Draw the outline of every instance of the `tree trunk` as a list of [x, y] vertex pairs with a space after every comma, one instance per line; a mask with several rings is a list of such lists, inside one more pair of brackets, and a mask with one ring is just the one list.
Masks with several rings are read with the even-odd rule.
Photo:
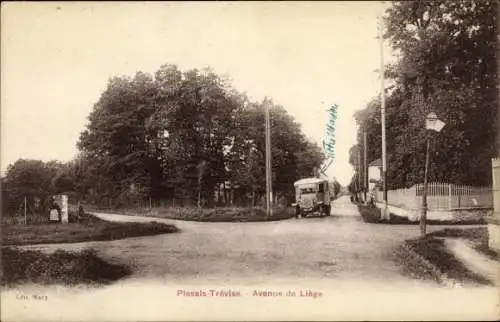
[[224, 185], [224, 204], [227, 205], [229, 204], [229, 192], [227, 188], [225, 182]]
[[198, 208], [201, 208], [201, 193], [202, 183], [202, 179], [204, 172], [206, 164], [206, 162], [207, 161], [203, 160], [201, 161], [200, 161], [197, 167], [198, 169], [198, 191], [197, 204]]
[[252, 185], [252, 193], [251, 206], [254, 207], [255, 207], [255, 185]]

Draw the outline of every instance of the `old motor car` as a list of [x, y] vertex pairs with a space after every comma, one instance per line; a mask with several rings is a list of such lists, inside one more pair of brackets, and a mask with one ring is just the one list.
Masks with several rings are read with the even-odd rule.
[[307, 178], [296, 181], [294, 184], [296, 200], [292, 205], [295, 209], [295, 214], [297, 218], [300, 216], [306, 216], [309, 214], [318, 213], [322, 216], [326, 216], [330, 215], [330, 203], [331, 199], [328, 180], [319, 178]]

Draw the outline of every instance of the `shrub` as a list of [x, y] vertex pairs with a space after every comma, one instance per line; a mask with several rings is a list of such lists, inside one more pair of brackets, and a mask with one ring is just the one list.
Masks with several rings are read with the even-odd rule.
[[125, 266], [108, 263], [97, 256], [95, 251], [91, 249], [84, 250], [80, 252], [69, 252], [58, 250], [52, 254], [47, 254], [37, 251], [26, 251], [5, 247], [1, 250], [2, 256], [2, 267], [3, 273], [1, 277], [1, 284], [9, 286], [22, 283], [51, 284], [63, 284], [67, 285], [84, 284], [94, 284], [96, 285], [107, 284], [129, 275], [131, 271]]

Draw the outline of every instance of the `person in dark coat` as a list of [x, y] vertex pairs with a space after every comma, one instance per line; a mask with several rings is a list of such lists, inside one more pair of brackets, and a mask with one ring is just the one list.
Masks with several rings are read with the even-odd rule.
[[80, 204], [79, 204], [77, 216], [77, 221], [79, 221], [83, 219], [85, 215], [85, 212], [83, 206]]

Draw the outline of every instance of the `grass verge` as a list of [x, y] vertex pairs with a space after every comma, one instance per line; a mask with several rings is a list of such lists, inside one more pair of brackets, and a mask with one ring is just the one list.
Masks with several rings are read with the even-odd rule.
[[130, 215], [138, 215], [150, 217], [155, 217], [172, 219], [189, 221], [212, 222], [250, 222], [273, 221], [288, 219], [295, 216], [295, 212], [293, 208], [283, 208], [273, 209], [273, 215], [268, 217], [267, 218], [265, 209], [260, 208], [226, 207], [205, 209], [207, 208], [175, 208], [155, 208], [148, 210], [119, 210], [113, 212]]
[[[395, 215], [390, 212], [390, 219], [389, 221], [381, 219], [381, 209], [375, 206], [365, 205], [361, 204], [357, 204], [358, 209], [362, 218], [364, 222], [370, 223], [393, 224], [418, 225], [420, 221], [410, 221], [408, 218]], [[443, 220], [431, 220], [427, 219], [427, 224], [432, 225], [466, 225], [479, 224], [483, 224], [486, 222], [483, 220], [463, 220], [459, 221]]]
[[419, 261], [412, 261], [405, 263], [405, 269], [415, 276], [422, 278], [430, 278], [439, 280], [448, 279], [464, 284], [472, 284], [491, 285], [491, 282], [485, 278], [472, 272], [459, 260], [452, 254], [447, 251], [443, 239], [438, 238], [431, 236], [427, 236], [424, 238], [420, 238], [406, 241], [406, 250], [417, 254], [417, 258], [424, 259]]
[[59, 224], [13, 225], [2, 225], [2, 245], [21, 245], [36, 244], [59, 243], [68, 243], [90, 241], [103, 241], [120, 239], [130, 237], [134, 237], [163, 234], [176, 232], [179, 230], [174, 226], [156, 222], [140, 223], [111, 222], [100, 219], [95, 216], [88, 214], [77, 223]]
[[476, 228], [468, 228], [464, 229], [456, 228], [448, 228], [430, 233], [429, 236], [442, 237], [458, 238], [462, 238], [467, 240], [471, 242], [476, 250], [486, 256], [493, 260], [500, 261], [500, 254], [492, 250], [488, 246], [488, 232], [487, 227], [478, 227]]
[[125, 266], [108, 263], [97, 256], [94, 250], [89, 249], [78, 252], [69, 252], [58, 250], [52, 254], [45, 254], [39, 251], [25, 251], [14, 248], [6, 247], [2, 247], [1, 251], [2, 261], [2, 265], [1, 286], [12, 287], [16, 285], [28, 283], [43, 284], [56, 284], [71, 285], [84, 284], [97, 286], [101, 285], [105, 285], [127, 276], [132, 272]]

